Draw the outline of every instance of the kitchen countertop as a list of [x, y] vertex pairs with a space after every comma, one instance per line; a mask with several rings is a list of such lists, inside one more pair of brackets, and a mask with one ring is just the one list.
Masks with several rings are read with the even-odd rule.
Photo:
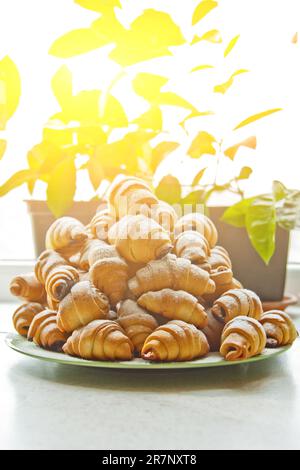
[[[1, 370], [0, 377], [1, 410], [0, 449], [182, 449], [300, 449], [300, 342], [299, 338], [287, 353], [265, 362], [224, 368], [165, 372], [141, 372], [93, 369], [47, 363], [21, 355], [4, 345], [4, 334], [0, 333]], [[0, 304], [0, 331], [11, 331], [11, 316], [16, 304]], [[300, 307], [293, 307], [289, 311], [300, 329]]]

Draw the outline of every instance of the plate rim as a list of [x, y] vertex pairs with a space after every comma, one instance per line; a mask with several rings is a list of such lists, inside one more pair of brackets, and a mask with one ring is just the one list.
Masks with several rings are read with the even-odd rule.
[[[16, 333], [8, 333], [5, 337], [5, 343], [8, 347], [17, 352], [24, 355], [35, 359], [58, 364], [74, 366], [100, 368], [114, 370], [158, 370], [194, 369], [222, 367], [256, 363], [276, 357], [290, 349], [292, 345], [290, 345], [275, 349], [267, 349], [268, 353], [263, 354], [239, 361], [226, 361], [218, 354], [218, 361], [214, 362], [198, 362], [202, 359], [192, 361], [174, 362], [166, 362], [154, 363], [147, 361], [136, 359], [129, 361], [93, 361], [44, 350], [30, 342], [29, 344], [35, 347], [37, 352], [36, 354], [32, 351], [20, 348], [21, 342], [28, 343], [27, 339]], [[38, 352], [40, 348], [47, 355], [39, 355]], [[61, 358], [55, 357], [51, 357], [52, 354], [61, 354]], [[210, 355], [214, 354], [216, 355], [219, 353], [209, 353]]]

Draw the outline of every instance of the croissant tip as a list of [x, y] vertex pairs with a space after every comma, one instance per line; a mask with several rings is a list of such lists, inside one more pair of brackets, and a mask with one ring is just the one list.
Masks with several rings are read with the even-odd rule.
[[158, 259], [162, 258], [172, 251], [173, 247], [173, 245], [168, 243], [164, 245], [157, 250], [157, 257]]
[[149, 351], [145, 353], [142, 353], [142, 357], [145, 361], [146, 360], [152, 361], [156, 359], [155, 355], [153, 351]]
[[18, 296], [21, 292], [21, 286], [17, 283], [15, 282], [10, 285], [10, 291], [12, 295]]

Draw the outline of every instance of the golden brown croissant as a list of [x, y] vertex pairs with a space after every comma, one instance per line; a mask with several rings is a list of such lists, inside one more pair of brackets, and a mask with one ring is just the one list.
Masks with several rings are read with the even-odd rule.
[[23, 336], [27, 337], [28, 330], [34, 317], [40, 312], [44, 310], [44, 307], [38, 303], [31, 302], [20, 305], [13, 314], [13, 323], [14, 327], [19, 334]]
[[248, 316], [259, 320], [261, 316], [263, 311], [261, 302], [258, 296], [253, 292], [247, 289], [233, 289], [224, 293], [219, 299], [214, 302], [212, 309], [212, 313], [217, 319], [222, 320], [226, 323], [232, 319], [238, 316]]
[[209, 309], [207, 312], [208, 322], [207, 326], [204, 328], [202, 330], [206, 337], [208, 341], [210, 347], [210, 351], [213, 352], [219, 352], [221, 344], [221, 338], [224, 327], [224, 323], [216, 319]]
[[175, 290], [183, 290], [190, 293], [196, 297], [200, 297], [203, 293], [209, 293], [215, 291], [215, 283], [209, 278], [209, 273], [194, 265], [189, 260], [182, 258], [178, 258], [173, 254], [169, 254], [162, 259], [149, 262], [145, 267], [136, 272], [136, 276], [129, 280], [128, 285], [132, 294], [137, 298], [142, 294], [149, 291], [156, 291], [168, 288]]
[[153, 204], [157, 204], [158, 200], [152, 192], [149, 186], [141, 179], [129, 176], [119, 175], [113, 182], [110, 187], [108, 198], [110, 203], [114, 208], [116, 212], [116, 216], [120, 218], [126, 215], [130, 214], [134, 215], [138, 214], [142, 206], [150, 206]]
[[180, 218], [175, 225], [175, 236], [177, 236], [182, 232], [189, 230], [193, 230], [198, 232], [202, 234], [207, 240], [209, 244], [210, 248], [212, 248], [216, 245], [218, 237], [217, 229], [211, 220], [206, 216], [200, 213], [190, 213]]
[[83, 243], [88, 236], [88, 234], [83, 224], [76, 219], [71, 217], [63, 217], [56, 220], [49, 228], [46, 234], [46, 238], [45, 243], [46, 245], [46, 249], [50, 249], [58, 251], [67, 258], [78, 252], [81, 248]]
[[131, 360], [133, 356], [133, 346], [130, 340], [125, 334], [117, 322], [109, 320], [95, 320], [85, 326], [74, 331], [67, 341], [63, 348], [64, 352], [67, 354], [91, 360]]
[[174, 253], [179, 257], [189, 259], [192, 263], [199, 264], [205, 262], [210, 254], [210, 249], [209, 244], [206, 238], [199, 232], [189, 230], [181, 233], [175, 238], [174, 245]]
[[171, 241], [168, 233], [159, 225], [153, 220], [142, 215], [130, 216], [131, 215], [125, 217], [111, 227], [109, 231], [109, 240], [111, 244], [115, 245], [120, 255], [130, 262], [139, 263], [146, 263], [154, 259], [161, 258], [169, 252], [171, 251], [172, 247]]
[[184, 322], [180, 320], [173, 320], [164, 325], [158, 327], [146, 340], [142, 349], [142, 355], [143, 359], [153, 361], [186, 361], [198, 358], [206, 355], [209, 351], [209, 346], [205, 335], [193, 325]]
[[46, 299], [46, 292], [44, 287], [42, 283], [38, 281], [34, 273], [28, 273], [16, 276], [11, 280], [10, 287], [10, 293], [24, 300], [28, 301], [41, 303], [45, 303]]
[[158, 326], [156, 319], [145, 310], [138, 306], [138, 304], [132, 300], [128, 299], [120, 303], [118, 310], [118, 322], [132, 342], [135, 350], [139, 356], [146, 339]]
[[68, 264], [68, 262], [58, 253], [52, 250], [45, 250], [39, 257], [35, 266], [35, 274], [40, 283], [44, 284], [48, 297], [54, 301], [60, 301], [70, 290], [75, 283], [79, 281], [79, 274], [76, 268]]
[[236, 318], [235, 318], [225, 325], [222, 335], [220, 353], [226, 360], [231, 361], [246, 359], [258, 355], [262, 353], [266, 345], [266, 335], [263, 327], [256, 319], [245, 316], [241, 316]]
[[177, 291], [167, 288], [157, 291], [150, 291], [143, 294], [138, 300], [138, 305], [146, 309], [150, 312], [161, 315], [169, 319], [174, 320], [178, 319], [193, 324], [199, 328], [204, 328], [207, 324], [207, 315], [203, 306], [198, 302], [197, 298], [187, 292], [180, 290]]
[[119, 302], [124, 299], [127, 291], [128, 271], [127, 263], [120, 257], [114, 246], [109, 245], [104, 242], [98, 241], [101, 245], [96, 247], [90, 251], [89, 260], [90, 264], [89, 279], [98, 289], [108, 296], [111, 305], [114, 306]]
[[287, 313], [277, 310], [273, 310], [263, 313], [260, 321], [266, 333], [267, 339], [267, 348], [275, 348], [291, 344], [294, 342], [298, 335], [296, 328], [292, 320]]
[[28, 339], [32, 341], [37, 345], [45, 349], [58, 352], [62, 351], [62, 348], [68, 337], [66, 333], [60, 331], [57, 325], [56, 320], [57, 316], [55, 311], [48, 310], [44, 310], [36, 315], [33, 319], [28, 332]]
[[89, 238], [85, 240], [85, 241], [80, 252], [78, 261], [76, 263], [80, 269], [84, 271], [88, 271], [90, 267], [90, 261], [89, 263], [90, 253], [102, 247], [102, 241], [101, 241], [97, 239]]
[[219, 246], [215, 246], [211, 251], [211, 253], [209, 257], [208, 258], [208, 262], [210, 265], [212, 270], [216, 270], [220, 267], [226, 267], [230, 269], [232, 269], [232, 265], [228, 252], [223, 247]]
[[81, 281], [74, 285], [68, 295], [60, 302], [58, 310], [57, 321], [57, 325], [61, 331], [70, 332], [89, 323], [93, 320], [107, 318], [109, 311], [109, 303], [107, 297], [97, 289], [88, 281]]
[[142, 206], [139, 213], [154, 220], [160, 225], [168, 232], [173, 232], [175, 224], [178, 218], [177, 214], [173, 207], [164, 201], [159, 200], [157, 204], [153, 204], [149, 206]]
[[108, 239], [108, 231], [111, 226], [116, 222], [116, 217], [114, 214], [114, 210], [110, 207], [108, 207], [96, 212], [95, 216], [92, 219], [90, 223], [90, 229], [93, 235], [100, 240], [107, 241]]
[[226, 292], [233, 289], [241, 289], [242, 287], [240, 282], [233, 278], [233, 274], [231, 269], [221, 266], [213, 270], [210, 274], [211, 279], [215, 282], [216, 288], [215, 292], [212, 294], [204, 294], [202, 297], [208, 305], [212, 305], [215, 300], [216, 300]]

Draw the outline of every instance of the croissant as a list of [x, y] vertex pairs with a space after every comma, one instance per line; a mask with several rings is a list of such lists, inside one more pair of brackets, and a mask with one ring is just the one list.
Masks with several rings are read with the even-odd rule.
[[205, 262], [210, 254], [210, 249], [209, 244], [206, 238], [199, 232], [189, 230], [181, 233], [176, 237], [174, 244], [174, 253], [179, 257], [185, 258], [189, 259], [192, 263], [199, 264]]
[[175, 225], [175, 236], [177, 236], [182, 232], [190, 230], [196, 231], [202, 234], [207, 240], [209, 244], [210, 248], [212, 248], [216, 245], [218, 237], [217, 229], [211, 220], [206, 216], [200, 213], [192, 213], [185, 215], [179, 219]]
[[128, 271], [127, 263], [120, 257], [115, 247], [99, 241], [101, 244], [90, 251], [89, 260], [90, 264], [89, 279], [98, 289], [106, 294], [109, 299], [111, 305], [114, 306], [119, 302], [124, 299], [127, 291]]
[[35, 274], [40, 283], [44, 284], [48, 297], [54, 301], [59, 301], [69, 292], [71, 288], [79, 279], [79, 274], [76, 268], [68, 264], [68, 262], [58, 253], [52, 250], [45, 250], [39, 257], [35, 266]]
[[154, 259], [160, 258], [167, 254], [172, 248], [171, 240], [168, 233], [159, 225], [153, 220], [142, 215], [130, 216], [131, 215], [125, 217], [111, 227], [108, 235], [110, 243], [115, 245], [120, 255], [129, 261], [136, 263], [146, 263]]
[[208, 322], [208, 324], [202, 330], [206, 337], [208, 341], [210, 347], [210, 351], [213, 352], [219, 352], [221, 344], [221, 338], [224, 327], [224, 323], [216, 319], [209, 309], [207, 312]]
[[13, 315], [13, 324], [16, 331], [22, 336], [27, 337], [28, 330], [34, 317], [40, 312], [44, 310], [44, 307], [38, 303], [30, 302], [21, 305], [17, 308]]
[[263, 327], [256, 319], [245, 316], [241, 316], [231, 320], [225, 326], [222, 335], [220, 353], [226, 360], [231, 361], [246, 359], [257, 355], [261, 354], [265, 347], [267, 338]]
[[143, 359], [153, 361], [186, 361], [198, 358], [206, 355], [209, 351], [209, 346], [205, 335], [193, 325], [180, 320], [173, 320], [164, 325], [158, 327], [146, 340], [142, 349], [142, 355]]
[[211, 254], [208, 258], [208, 262], [210, 265], [212, 270], [215, 270], [221, 267], [232, 269], [232, 264], [228, 253], [225, 248], [224, 248], [220, 246], [216, 246], [211, 250]]
[[131, 360], [133, 356], [133, 346], [130, 340], [125, 334], [119, 324], [114, 321], [108, 320], [95, 320], [85, 326], [74, 331], [67, 341], [62, 350], [67, 354], [91, 360]]
[[111, 226], [116, 222], [116, 218], [111, 207], [107, 207], [99, 211], [97, 211], [95, 215], [92, 219], [90, 223], [90, 229], [92, 234], [100, 240], [107, 241], [108, 239], [108, 231]]
[[141, 208], [139, 213], [154, 220], [160, 225], [168, 232], [173, 232], [175, 224], [178, 218], [176, 212], [173, 207], [164, 201], [158, 200], [158, 204], [153, 204], [149, 206], [145, 206], [145, 205]]
[[146, 311], [140, 307], [138, 305], [136, 302], [128, 299], [120, 303], [118, 310], [118, 322], [121, 326], [127, 335], [130, 339], [133, 345], [136, 352], [137, 352], [139, 356], [143, 346], [146, 339], [158, 326], [156, 319]]
[[109, 202], [114, 208], [116, 212], [116, 216], [120, 218], [129, 214], [138, 214], [141, 206], [149, 206], [153, 204], [157, 204], [158, 200], [154, 195], [148, 185], [142, 180], [138, 178], [119, 175], [113, 182], [110, 187], [108, 198]]
[[33, 319], [28, 332], [28, 339], [33, 341], [35, 344], [41, 347], [52, 351], [61, 352], [62, 348], [68, 337], [67, 334], [59, 330], [56, 321], [57, 316], [55, 311], [48, 310], [44, 310], [36, 315]]
[[81, 248], [83, 243], [88, 236], [88, 234], [83, 224], [76, 219], [71, 217], [63, 217], [56, 220], [52, 224], [47, 231], [46, 236], [45, 245], [46, 243], [46, 249], [50, 249], [58, 251], [67, 258], [78, 252]]
[[263, 312], [262, 305], [260, 300], [258, 296], [253, 292], [247, 289], [234, 289], [226, 292], [217, 300], [213, 303], [212, 311], [213, 315], [218, 319], [223, 321], [225, 323], [238, 316], [248, 316], [259, 320]]
[[101, 241], [97, 239], [89, 238], [85, 240], [79, 255], [79, 258], [76, 264], [77, 264], [80, 269], [84, 271], [88, 271], [90, 267], [89, 257], [91, 252], [97, 250], [97, 249], [102, 247], [102, 241]]
[[202, 297], [207, 304], [211, 305], [216, 300], [220, 297], [226, 292], [233, 289], [241, 289], [242, 287], [240, 282], [233, 278], [233, 274], [231, 269], [221, 266], [211, 272], [210, 275], [211, 279], [215, 282], [216, 288], [215, 292], [211, 294], [204, 294]]
[[128, 281], [128, 286], [131, 293], [137, 298], [147, 291], [158, 291], [167, 288], [175, 290], [183, 290], [199, 298], [203, 293], [212, 293], [215, 289], [215, 283], [209, 278], [209, 273], [194, 265], [189, 260], [182, 258], [178, 258], [173, 254], [169, 254], [162, 259], [151, 261], [143, 268], [137, 271], [136, 275]]
[[288, 345], [294, 342], [298, 335], [296, 328], [293, 322], [287, 313], [277, 310], [272, 310], [263, 314], [260, 321], [265, 331], [267, 338], [267, 348], [275, 348]]
[[193, 324], [199, 328], [204, 328], [207, 324], [207, 315], [203, 306], [198, 302], [197, 298], [187, 292], [180, 290], [177, 291], [168, 288], [158, 291], [150, 291], [143, 294], [138, 300], [138, 305], [156, 314], [159, 314], [169, 319], [180, 320]]
[[58, 310], [57, 321], [57, 325], [61, 331], [70, 332], [89, 323], [93, 320], [107, 318], [109, 311], [109, 303], [107, 297], [97, 289], [88, 281], [81, 281], [74, 285], [68, 295], [60, 302]]
[[46, 294], [45, 289], [42, 283], [38, 281], [34, 273], [26, 273], [26, 274], [15, 276], [11, 281], [10, 286], [10, 290], [11, 294], [20, 298], [24, 300], [32, 302], [45, 303], [46, 299]]

